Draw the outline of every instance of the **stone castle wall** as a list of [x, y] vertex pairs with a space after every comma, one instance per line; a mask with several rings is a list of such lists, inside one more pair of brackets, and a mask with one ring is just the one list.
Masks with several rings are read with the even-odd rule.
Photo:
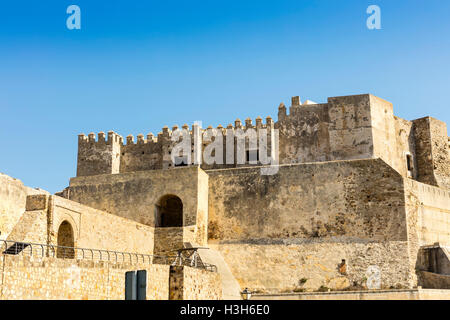
[[155, 207], [161, 197], [165, 195], [176, 195], [182, 200], [184, 216], [184, 226], [196, 225], [199, 176], [199, 168], [193, 167], [166, 171], [156, 170], [126, 173], [115, 175], [104, 175], [92, 177], [77, 177], [71, 179], [68, 198], [76, 202], [104, 211], [150, 226], [155, 226]]
[[411, 180], [405, 180], [406, 191], [406, 195], [408, 214], [413, 217], [416, 224], [409, 226], [410, 230], [415, 232], [418, 240], [418, 246], [423, 246], [432, 245], [437, 242], [449, 246], [450, 244], [450, 191]]
[[[327, 104], [301, 104], [299, 97], [294, 97], [288, 115], [286, 106], [281, 104], [278, 111], [278, 120], [275, 124], [269, 116], [264, 124], [259, 116], [253, 126], [251, 119], [246, 119], [244, 126], [238, 118], [233, 126], [203, 129], [195, 124], [190, 132], [187, 124], [182, 127], [193, 138], [194, 132], [199, 132], [206, 137], [213, 135], [214, 130], [223, 132], [223, 164], [208, 164], [202, 161], [201, 168], [205, 170], [241, 167], [243, 164], [227, 164], [225, 155], [228, 148], [226, 141], [227, 131], [235, 132], [239, 129], [268, 129], [268, 155], [273, 156], [275, 146], [271, 132], [275, 129], [279, 129], [279, 161], [283, 164], [373, 158], [380, 158], [404, 176], [413, 178], [426, 183], [449, 188], [450, 161], [448, 136], [445, 123], [429, 117], [412, 121], [407, 121], [394, 116], [392, 104], [382, 99], [369, 94], [328, 98]], [[123, 138], [110, 131], [106, 142], [104, 132], [99, 133], [97, 142], [93, 133], [88, 136], [79, 135], [78, 167], [77, 176], [131, 172], [136, 171], [174, 168], [171, 158], [172, 149], [177, 142], [172, 141], [172, 136], [179, 128], [175, 125], [171, 131], [166, 126], [156, 137], [149, 133], [146, 140], [142, 134], [138, 135], [136, 144], [132, 135], [128, 136], [124, 145]], [[213, 142], [208, 137], [198, 149], [205, 150]], [[192, 139], [191, 162], [185, 165], [194, 165], [194, 139]], [[255, 148], [246, 141], [245, 152], [249, 152]], [[255, 164], [246, 159], [244, 166], [261, 165], [260, 161]], [[233, 154], [237, 160], [237, 142], [235, 138]]]
[[407, 233], [403, 179], [398, 173], [379, 159], [342, 161], [279, 166], [278, 174], [270, 176], [260, 176], [259, 168], [231, 169], [209, 171], [209, 239], [222, 241], [233, 240], [301, 238], [321, 238], [342, 237], [381, 241], [407, 241]]
[[[210, 246], [221, 253], [236, 279], [239, 283], [241, 288], [247, 287], [254, 291], [262, 293], [275, 293], [316, 291], [321, 288], [335, 290], [343, 290], [351, 287], [355, 290], [367, 289], [366, 281], [368, 277], [367, 273], [370, 266], [378, 266], [381, 273], [381, 287], [385, 289], [396, 288], [412, 288], [416, 285], [410, 272], [408, 241], [368, 241], [352, 239], [286, 239], [264, 243], [253, 241], [226, 241], [210, 244]], [[338, 269], [343, 258], [346, 262], [346, 274], [341, 274]]]
[[27, 187], [19, 180], [15, 179], [0, 173], [0, 239], [6, 239], [20, 220], [25, 210], [27, 196], [35, 194], [45, 194], [46, 192], [42, 190], [38, 190]]
[[183, 288], [184, 286], [183, 295], [183, 300], [218, 300], [222, 299], [222, 286], [219, 274], [199, 269], [189, 268], [185, 267], [183, 277]]
[[406, 216], [408, 227], [409, 259], [411, 273], [414, 277], [414, 281], [417, 281], [417, 277], [416, 270], [418, 266], [418, 260], [419, 250], [421, 246], [432, 245], [437, 242], [446, 245], [450, 245], [450, 192], [447, 190], [417, 182], [410, 179], [405, 179]]
[[[241, 286], [265, 292], [276, 292], [298, 290], [317, 290], [322, 286], [333, 289], [343, 289], [351, 286], [364, 287], [367, 267], [374, 265], [381, 269], [383, 288], [399, 287], [410, 288], [416, 286], [410, 259], [404, 187], [404, 178], [381, 159], [358, 160], [288, 165], [281, 166], [275, 176], [261, 176], [257, 168], [233, 169], [206, 171], [210, 176], [209, 245], [221, 253]], [[347, 275], [339, 274], [338, 265], [344, 258], [347, 262]]]
[[112, 132], [108, 132], [108, 136], [107, 140], [105, 134], [102, 132], [98, 134], [98, 141], [95, 140], [95, 134], [91, 133], [87, 138], [85, 135], [79, 135], [78, 140], [77, 176], [80, 176], [96, 174], [111, 174], [118, 173], [120, 169], [120, 156], [122, 141], [122, 137]]
[[26, 210], [8, 237], [9, 241], [27, 242], [58, 245], [58, 236], [59, 228], [63, 222], [68, 222], [72, 228], [74, 241], [73, 246], [77, 247], [147, 254], [153, 254], [153, 246], [154, 228], [114, 215], [109, 214], [60, 197], [47, 195], [32, 195], [27, 198]]
[[[308, 291], [329, 288], [335, 290], [353, 288], [364, 289], [368, 267], [377, 266], [381, 269], [381, 288], [414, 288], [419, 283], [416, 271], [419, 247], [437, 242], [450, 245], [450, 147], [445, 123], [430, 117], [409, 121], [394, 116], [392, 104], [371, 94], [329, 98], [325, 104], [301, 104], [298, 97], [294, 97], [288, 114], [284, 104], [279, 106], [278, 122], [274, 123], [269, 116], [264, 124], [258, 117], [255, 127], [248, 118], [243, 125], [238, 119], [233, 126], [203, 129], [183, 127], [192, 136], [195, 130], [209, 135], [212, 131], [227, 133], [251, 129], [269, 129], [270, 153], [273, 146], [272, 129], [279, 129], [279, 169], [276, 175], [261, 175], [261, 168], [248, 162], [243, 165], [207, 165], [174, 168], [171, 158], [175, 142], [170, 139], [179, 127], [165, 128], [156, 136], [128, 136], [125, 145], [122, 137], [112, 132], [79, 137], [77, 176], [59, 196], [51, 196], [42, 191], [25, 187], [18, 181], [0, 174], [0, 239], [57, 245], [61, 224], [68, 223], [73, 231], [73, 246], [149, 254], [172, 254], [187, 243], [214, 248], [222, 257], [241, 287], [271, 293]], [[0, 256], [3, 269], [2, 292], [5, 296], [39, 297], [38, 288], [48, 297], [107, 298], [123, 296], [123, 268], [119, 266], [46, 258], [45, 262], [20, 257]], [[190, 299], [219, 298], [218, 275], [188, 268], [172, 268], [172, 276], [152, 265], [155, 278], [164, 275], [163, 293], [154, 298]], [[161, 207], [165, 196], [177, 196], [182, 203], [182, 223], [174, 227], [161, 226]], [[58, 282], [71, 283], [70, 273], [103, 284], [95, 287], [85, 284], [86, 289], [63, 287], [66, 293], [56, 293], [57, 280], [46, 277], [45, 268], [55, 273]], [[211, 147], [210, 139], [199, 146], [201, 150]], [[345, 259], [345, 272], [338, 265]], [[244, 148], [248, 151], [252, 148], [247, 141]]]
[[417, 141], [416, 144], [416, 153], [418, 168], [418, 181], [428, 184], [450, 189], [450, 148], [449, 139], [447, 135], [447, 128], [445, 123], [436, 119], [429, 117], [413, 120], [414, 126], [414, 133]]
[[169, 300], [218, 300], [222, 299], [222, 293], [221, 282], [219, 274], [197, 269], [189, 268], [181, 266], [170, 266]]
[[[208, 220], [208, 175], [196, 166], [165, 171], [151, 171], [128, 173], [117, 175], [106, 175], [91, 177], [78, 177], [72, 179], [68, 193], [70, 199], [84, 204], [145, 225], [154, 228], [156, 224], [156, 208], [159, 200], [166, 195], [175, 195], [182, 201], [183, 221], [183, 228], [156, 228], [154, 242], [155, 252], [160, 253], [177, 249], [183, 246], [183, 242], [189, 242], [201, 245], [206, 245]], [[153, 245], [153, 237], [149, 243]]]
[[[55, 299], [62, 300], [66, 299], [75, 300], [123, 300], [125, 296], [125, 273], [128, 271], [147, 270], [147, 300], [168, 300], [170, 294], [174, 297], [178, 297], [183, 299], [210, 300], [221, 299], [220, 276], [216, 273], [188, 267], [177, 267], [177, 274], [169, 273], [170, 265], [130, 263], [114, 263], [84, 260], [62, 259], [47, 257], [43, 258], [34, 256], [12, 255], [6, 255], [0, 254], [0, 300], [51, 300]], [[174, 283], [180, 283], [177, 287], [173, 286]]]
[[[150, 133], [145, 140], [144, 135], [138, 134], [136, 143], [132, 135], [127, 136], [125, 144], [123, 138], [112, 131], [108, 132], [108, 137], [107, 141], [103, 132], [99, 132], [97, 141], [94, 133], [89, 134], [87, 138], [84, 134], [79, 135], [78, 148], [77, 177], [104, 174], [109, 174], [174, 168], [171, 157], [171, 153], [175, 145], [181, 141], [181, 134], [184, 130], [190, 137], [192, 145], [188, 145], [188, 152], [191, 157], [191, 161], [185, 165], [193, 165], [196, 155], [194, 151], [194, 143], [198, 143], [197, 147], [201, 154], [215, 139], [211, 138], [220, 132], [223, 138], [221, 146], [224, 150], [222, 159], [223, 165], [202, 163], [202, 168], [207, 169], [236, 166], [234, 160], [231, 164], [227, 165], [226, 153], [228, 149], [227, 139], [233, 140], [233, 157], [237, 160], [237, 146], [241, 138], [245, 145], [242, 153], [245, 158], [245, 150], [249, 149], [248, 137], [239, 138], [238, 135], [244, 135], [248, 133], [248, 129], [254, 129], [257, 133], [261, 128], [266, 130], [268, 145], [267, 151], [269, 156], [272, 149], [271, 145], [272, 141], [271, 136], [274, 124], [271, 118], [267, 116], [266, 123], [262, 123], [262, 119], [257, 117], [255, 126], [250, 119], [245, 120], [245, 125], [237, 118], [234, 126], [230, 124], [225, 128], [221, 126], [214, 128], [210, 127], [203, 129], [194, 123], [191, 131], [186, 124], [181, 128], [174, 126], [171, 130], [166, 127], [156, 137]], [[202, 137], [202, 141], [198, 141], [193, 135], [197, 132]], [[250, 162], [244, 159], [247, 164]], [[177, 157], [182, 155], [178, 153]]]
[[147, 300], [167, 300], [169, 291], [169, 265], [147, 265], [100, 262], [81, 260], [67, 260], [52, 258], [39, 258], [26, 256], [0, 255], [1, 279], [0, 287], [1, 291], [0, 299], [29, 300], [69, 299], [74, 300], [123, 300], [125, 296], [125, 272], [135, 270], [147, 270]]
[[280, 163], [299, 163], [323, 161], [371, 158], [374, 153], [370, 97], [369, 95], [328, 98], [328, 104], [300, 105], [298, 97], [294, 97], [290, 109], [289, 115], [286, 114], [286, 109], [283, 105], [279, 107], [278, 120], [275, 126], [280, 132]]

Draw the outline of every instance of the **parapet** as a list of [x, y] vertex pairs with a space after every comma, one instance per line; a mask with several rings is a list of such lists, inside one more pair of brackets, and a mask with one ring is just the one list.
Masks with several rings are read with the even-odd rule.
[[104, 132], [99, 132], [97, 136], [98, 136], [97, 141], [96, 139], [96, 135], [92, 132], [87, 135], [89, 136], [87, 136], [83, 133], [79, 134], [78, 137], [78, 141], [79, 145], [99, 143], [97, 144], [123, 144], [123, 140], [122, 136], [119, 135], [113, 131], [109, 131], [108, 134], [108, 138], [106, 141], [106, 137]]
[[205, 131], [212, 130], [222, 130], [223, 135], [226, 135], [229, 130], [233, 130], [234, 131], [240, 129], [244, 131], [251, 128], [256, 129], [273, 129], [274, 125], [274, 121], [270, 116], [266, 117], [264, 124], [262, 118], [258, 116], [255, 120], [255, 124], [254, 125], [252, 119], [248, 118], [245, 121], [245, 125], [243, 125], [240, 119], [235, 119], [234, 126], [229, 123], [225, 129], [222, 125], [219, 125], [215, 128], [209, 126], [206, 128], [198, 128], [197, 124], [192, 125], [191, 130], [187, 124], [185, 124], [180, 128], [178, 125], [174, 125], [171, 130], [167, 125], [163, 127], [161, 132], [159, 132], [158, 136], [155, 136], [151, 133], [147, 134], [146, 138], [142, 133], [137, 135], [136, 141], [133, 135], [128, 135], [126, 139], [126, 146], [135, 145], [140, 145], [153, 144], [155, 145], [170, 141], [175, 131], [182, 131], [186, 130], [192, 136], [197, 128], [202, 135]]

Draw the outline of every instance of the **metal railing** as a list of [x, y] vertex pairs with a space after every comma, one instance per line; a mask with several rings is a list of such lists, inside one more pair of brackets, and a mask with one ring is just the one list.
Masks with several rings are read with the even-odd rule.
[[194, 259], [181, 259], [176, 256], [171, 256], [153, 255], [106, 250], [86, 248], [59, 246], [54, 245], [25, 242], [19, 242], [8, 240], [0, 240], [0, 253], [10, 255], [19, 255], [39, 257], [43, 258], [48, 257], [64, 259], [90, 260], [95, 261], [100, 261], [120, 263], [138, 263], [176, 265], [188, 266], [213, 272], [217, 272], [217, 266], [203, 263], [199, 263]]
[[195, 257], [191, 258], [187, 258], [176, 256], [172, 256], [168, 257], [170, 261], [170, 265], [175, 266], [187, 266], [205, 270], [213, 272], [217, 272], [217, 267], [214, 265], [207, 263], [203, 262], [199, 259]]

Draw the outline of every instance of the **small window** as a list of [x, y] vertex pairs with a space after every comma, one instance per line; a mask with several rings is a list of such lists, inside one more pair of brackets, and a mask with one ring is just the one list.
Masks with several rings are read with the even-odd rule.
[[412, 155], [408, 154], [406, 155], [407, 169], [408, 171], [412, 171], [413, 169], [413, 160]]

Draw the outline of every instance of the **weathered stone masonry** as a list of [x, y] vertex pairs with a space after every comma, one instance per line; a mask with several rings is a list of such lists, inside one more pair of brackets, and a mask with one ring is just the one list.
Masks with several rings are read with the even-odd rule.
[[[50, 244], [71, 243], [75, 246], [141, 253], [171, 255], [177, 249], [192, 246], [208, 247], [209, 254], [199, 250], [201, 261], [221, 266], [219, 274], [190, 268], [153, 265], [145, 267], [156, 281], [150, 297], [156, 299], [214, 299], [224, 297], [239, 297], [239, 291], [246, 287], [263, 294], [277, 295], [283, 293], [324, 290], [366, 290], [368, 266], [379, 266], [381, 273], [381, 288], [389, 290], [422, 286], [447, 286], [449, 276], [430, 271], [421, 257], [426, 247], [439, 242], [439, 246], [450, 245], [450, 150], [446, 124], [436, 119], [428, 117], [410, 121], [396, 117], [391, 103], [369, 94], [328, 98], [326, 103], [303, 103], [295, 96], [288, 109], [282, 102], [278, 109], [278, 120], [246, 119], [244, 124], [238, 119], [226, 127], [206, 128], [182, 126], [191, 136], [198, 131], [207, 137], [214, 129], [226, 135], [240, 130], [267, 129], [270, 156], [275, 150], [275, 129], [279, 135], [279, 164], [276, 175], [261, 175], [262, 163], [228, 164], [209, 164], [177, 166], [170, 159], [176, 141], [171, 139], [179, 126], [166, 127], [156, 136], [138, 134], [136, 143], [130, 134], [125, 140], [115, 132], [79, 135], [77, 173], [65, 190], [52, 196], [41, 190], [32, 190], [6, 176], [0, 176], [0, 202], [2, 239]], [[3, 271], [2, 298], [21, 297], [37, 298], [35, 286], [43, 283], [49, 298], [119, 298], [123, 296], [124, 268], [109, 265], [91, 266], [79, 262], [56, 259], [37, 263], [22, 257], [3, 255], [2, 264], [10, 266]], [[56, 288], [56, 284], [45, 278], [43, 270], [53, 268], [66, 281], [74, 267], [98, 285], [86, 291]], [[24, 263], [26, 267], [19, 276], [14, 269], [15, 263]], [[206, 139], [199, 148], [204, 151], [212, 141]], [[245, 152], [253, 152], [250, 142], [245, 141]], [[441, 254], [439, 263], [445, 265], [447, 256]], [[21, 289], [16, 292], [11, 286], [18, 284]]]

